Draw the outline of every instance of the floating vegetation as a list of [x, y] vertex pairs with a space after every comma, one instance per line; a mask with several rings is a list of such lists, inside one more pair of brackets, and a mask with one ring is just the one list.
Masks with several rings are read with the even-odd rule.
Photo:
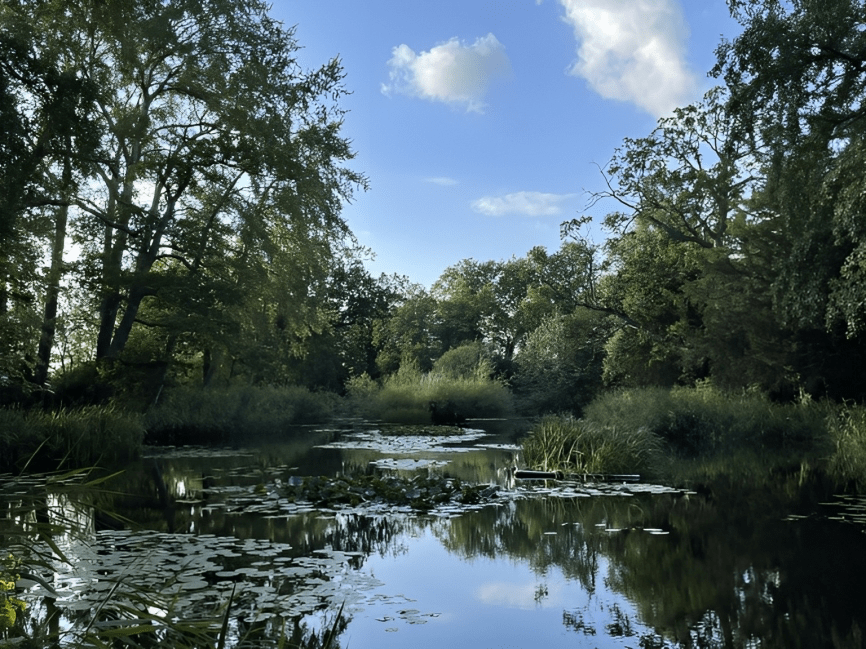
[[437, 468], [446, 466], [450, 463], [444, 460], [422, 459], [408, 459], [386, 458], [382, 458], [372, 462], [370, 464], [380, 469], [391, 470], [411, 470]]
[[[485, 431], [473, 429], [465, 429], [454, 427], [443, 427], [447, 430], [453, 430], [460, 431], [446, 434], [388, 434], [378, 430], [359, 432], [349, 434], [343, 439], [319, 446], [319, 448], [338, 449], [360, 449], [377, 451], [392, 454], [412, 454], [422, 452], [466, 452], [475, 450], [471, 447], [457, 445], [470, 443], [489, 435]], [[408, 426], [400, 426], [399, 429], [413, 429], [424, 430], [438, 427]]]
[[211, 632], [218, 629], [219, 613], [231, 599], [232, 610], [250, 623], [298, 617], [342, 603], [348, 606], [360, 605], [366, 592], [383, 584], [359, 569], [362, 553], [319, 550], [312, 556], [293, 557], [291, 546], [268, 541], [206, 535], [196, 536], [150, 532], [110, 531], [98, 533], [91, 541], [79, 543], [74, 549], [75, 563], [55, 561], [50, 590], [46, 580], [21, 578], [17, 585], [22, 598], [29, 603], [31, 609], [38, 610], [41, 598], [51, 598], [54, 606], [63, 611], [73, 631], [79, 627], [100, 628], [109, 623], [95, 617], [96, 610], [114, 626], [143, 623], [142, 603], [147, 603], [147, 622], [158, 632], [161, 619], [167, 629], [179, 619], [210, 619]]
[[189, 445], [183, 446], [171, 446], [147, 447], [146, 451], [142, 453], [141, 457], [147, 459], [208, 458], [206, 459], [218, 458], [255, 457], [256, 453], [249, 450], [227, 447], [216, 447]]
[[384, 424], [377, 430], [381, 435], [388, 436], [431, 436], [435, 437], [446, 436], [458, 436], [464, 433], [465, 429], [458, 426], [438, 425], [421, 425], [399, 424]]
[[[834, 497], [838, 500], [822, 503], [822, 505], [837, 508], [837, 514], [827, 516], [827, 519], [866, 527], [866, 495], [841, 494]], [[795, 515], [789, 515], [788, 520], [795, 520]]]
[[497, 499], [499, 487], [494, 485], [474, 485], [463, 482], [457, 478], [448, 478], [436, 476], [417, 476], [410, 478], [395, 476], [361, 475], [353, 477], [303, 477], [294, 486], [286, 488], [286, 497], [296, 502], [307, 502], [316, 507], [332, 508], [383, 505], [409, 508], [414, 511], [426, 512], [438, 507], [450, 505], [476, 505]]

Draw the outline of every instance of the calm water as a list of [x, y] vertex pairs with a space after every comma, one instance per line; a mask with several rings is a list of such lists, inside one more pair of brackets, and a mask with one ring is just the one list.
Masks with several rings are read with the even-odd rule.
[[[231, 597], [230, 632], [235, 646], [276, 646], [281, 633], [291, 635], [294, 646], [319, 646], [321, 634], [332, 626], [342, 605], [338, 644], [352, 649], [414, 647], [532, 648], [539, 647], [859, 647], [866, 624], [866, 500], [835, 495], [812, 476], [774, 477], [756, 490], [722, 480], [693, 492], [640, 484], [533, 483], [510, 480], [507, 470], [518, 460], [519, 425], [478, 421], [477, 430], [456, 438], [419, 439], [380, 436], [368, 426], [302, 430], [303, 443], [254, 440], [246, 447], [218, 449], [155, 449], [112, 486], [124, 495], [101, 494], [94, 495], [7, 481], [2, 492], [9, 518], [60, 522], [84, 532], [70, 535], [57, 526], [51, 539], [71, 562], [57, 561], [41, 582], [26, 579], [29, 623], [62, 634], [68, 646], [104, 600], [146, 607], [151, 615], [188, 619], [214, 618]], [[471, 507], [444, 507], [424, 515], [374, 504], [335, 510], [288, 501], [286, 487], [298, 476], [360, 473], [446, 475], [499, 487], [492, 503]], [[35, 497], [43, 509], [22, 514]]]

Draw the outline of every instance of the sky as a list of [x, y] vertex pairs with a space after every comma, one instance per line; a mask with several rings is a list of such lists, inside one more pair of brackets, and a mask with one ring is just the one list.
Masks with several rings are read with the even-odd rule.
[[534, 246], [559, 249], [561, 222], [587, 214], [595, 218], [589, 233], [598, 242], [605, 236], [599, 221], [616, 206], [603, 202], [590, 207], [591, 194], [605, 187], [601, 171], [625, 137], [644, 137], [674, 108], [697, 101], [718, 81], [708, 76], [720, 40], [740, 33], [723, 0], [440, 0], [433, 2], [378, 0], [273, 0], [271, 15], [295, 30], [301, 66], [311, 70], [338, 56], [343, 64], [345, 88], [352, 93], [340, 102], [348, 110], [342, 130], [357, 154], [348, 166], [368, 176], [370, 188], [344, 207], [343, 216], [359, 241], [376, 255], [367, 265], [373, 275], [397, 273], [429, 288], [446, 268], [468, 258], [483, 261], [522, 257]]

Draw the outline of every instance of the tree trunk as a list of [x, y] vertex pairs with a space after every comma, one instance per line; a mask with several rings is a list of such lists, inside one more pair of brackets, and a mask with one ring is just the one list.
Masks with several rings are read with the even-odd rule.
[[123, 315], [116, 329], [104, 357], [111, 358], [118, 358], [123, 350], [128, 340], [142, 301], [144, 297], [150, 293], [147, 288], [140, 285], [136, 285], [131, 288], [127, 300]]
[[[59, 208], [56, 216], [54, 236], [52, 244], [51, 260], [47, 284], [42, 329], [37, 354], [34, 381], [38, 386], [44, 386], [47, 380], [56, 329], [56, 320], [61, 279], [63, 274], [63, 256], [67, 227], [69, 207], [65, 205]], [[66, 195], [72, 181], [71, 162], [68, 155], [64, 158], [63, 181], [63, 191]], [[67, 151], [71, 150], [71, 144], [67, 136]]]

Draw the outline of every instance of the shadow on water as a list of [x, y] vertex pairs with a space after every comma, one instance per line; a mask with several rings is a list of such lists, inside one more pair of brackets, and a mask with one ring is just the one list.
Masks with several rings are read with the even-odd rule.
[[[81, 493], [33, 483], [3, 489], [2, 541], [22, 519], [51, 528], [56, 549], [75, 560], [46, 559], [39, 580], [22, 581], [31, 629], [41, 625], [70, 647], [82, 627], [113, 629], [111, 619], [130, 617], [162, 630], [136, 637], [165, 642], [170, 633], [159, 619], [211, 620], [204, 630], [214, 638], [232, 591], [230, 646], [321, 647], [325, 630], [334, 627], [351, 647], [568, 646], [588, 642], [597, 647], [861, 647], [866, 620], [861, 587], [866, 581], [866, 502], [855, 496], [834, 496], [833, 486], [814, 473], [764, 475], [750, 486], [740, 481], [712, 478], [693, 491], [635, 486], [520, 481], [512, 488], [502, 481], [503, 470], [519, 462], [520, 425], [485, 422], [485, 434], [406, 443], [407, 437], [376, 435], [372, 426], [354, 422], [337, 429], [306, 429], [285, 441], [261, 439], [235, 448], [156, 449], [127, 471], [108, 491]], [[388, 511], [351, 507], [318, 508], [286, 500], [286, 486], [299, 476], [372, 474], [439, 475], [501, 485], [493, 502], [426, 516], [401, 508]], [[42, 540], [28, 544], [49, 556], [57, 553]], [[73, 522], [78, 534], [60, 532]], [[139, 613], [145, 601], [152, 619]]]

